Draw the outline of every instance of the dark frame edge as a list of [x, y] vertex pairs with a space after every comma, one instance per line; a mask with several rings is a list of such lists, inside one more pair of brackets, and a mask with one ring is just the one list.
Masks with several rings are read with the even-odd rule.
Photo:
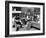
[[12, 3], [16, 3], [23, 4], [27, 4], [38, 5], [44, 5], [44, 3], [36, 2], [29, 2], [17, 1], [6, 1], [4, 2]]
[[45, 2], [43, 5], [43, 35], [45, 35]]
[[5, 37], [8, 37], [9, 35], [9, 3], [5, 1]]

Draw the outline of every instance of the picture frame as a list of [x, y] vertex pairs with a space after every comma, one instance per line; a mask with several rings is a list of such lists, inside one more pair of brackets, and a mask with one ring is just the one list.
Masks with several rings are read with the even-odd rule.
[[[19, 2], [19, 1], [5, 1], [5, 37], [18, 37], [18, 36], [36, 36], [36, 35], [44, 35], [45, 34], [45, 3], [37, 3], [37, 2]], [[35, 25], [33, 26], [31, 28], [33, 27], [34, 30], [31, 31], [29, 30], [30, 28], [28, 30], [26, 29], [27, 31], [25, 31], [25, 30], [23, 31], [22, 27], [27, 28], [27, 27], [24, 26], [21, 26], [21, 29], [19, 29], [18, 31], [13, 31], [14, 29], [12, 30], [12, 25], [14, 28], [15, 26], [13, 26], [12, 21], [13, 21], [12, 18], [17, 15], [19, 15], [18, 13], [24, 12], [24, 13], [27, 12], [27, 10], [29, 10], [27, 14], [27, 16], [30, 16], [30, 17], [33, 16], [34, 17], [35, 13], [40, 16], [40, 23], [38, 24], [39, 28], [37, 28], [37, 23], [35, 23], [36, 24], [36, 27], [34, 27]], [[30, 15], [29, 11], [32, 12], [31, 14], [31, 16]], [[20, 14], [20, 18], [22, 16], [23, 17], [23, 14], [22, 15]], [[32, 23], [32, 20], [31, 20], [31, 23]], [[33, 12], [31, 10], [33, 10]], [[38, 29], [37, 31], [36, 29]], [[28, 14], [29, 13], [29, 15]], [[27, 18], [28, 19], [28, 17]], [[36, 19], [34, 18], [34, 19]], [[33, 23], [34, 24], [34, 22]], [[30, 10], [29, 9], [30, 9]], [[26, 10], [26, 11], [25, 10]], [[34, 20], [33, 20], [34, 21]], [[18, 27], [18, 26], [17, 26]], [[19, 27], [20, 28], [20, 27]], [[22, 29], [22, 30], [21, 29]], [[34, 31], [35, 30], [35, 31]]]

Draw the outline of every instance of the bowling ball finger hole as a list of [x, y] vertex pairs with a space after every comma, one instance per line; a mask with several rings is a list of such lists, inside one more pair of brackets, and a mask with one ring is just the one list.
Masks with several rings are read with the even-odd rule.
[[15, 25], [13, 25], [13, 28], [15, 28]]

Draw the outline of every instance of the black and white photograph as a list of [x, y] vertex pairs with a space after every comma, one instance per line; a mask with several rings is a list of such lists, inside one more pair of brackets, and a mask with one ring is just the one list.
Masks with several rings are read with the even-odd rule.
[[[9, 28], [9, 35], [18, 35], [19, 34], [21, 35], [21, 34], [36, 34], [36, 35], [41, 33], [43, 33], [43, 30], [44, 28], [43, 28], [44, 27], [43, 25], [45, 24], [43, 24], [44, 21], [43, 20], [45, 20], [43, 19], [44, 16], [43, 16], [43, 12], [45, 12], [43, 11], [43, 5], [44, 5], [44, 3], [42, 3], [42, 4], [41, 3], [37, 5], [36, 3], [35, 4], [33, 3], [33, 4], [26, 4], [26, 3], [25, 4], [17, 3], [16, 2], [15, 3], [13, 2], [13, 3], [9, 3], [9, 7], [7, 9], [9, 9], [9, 27], [8, 28]], [[40, 5], [41, 4], [41, 5]]]
[[13, 10], [12, 17], [12, 27], [13, 29], [11, 30], [18, 31], [23, 31], [36, 30], [40, 30], [40, 8], [30, 7], [12, 7], [12, 12]]

